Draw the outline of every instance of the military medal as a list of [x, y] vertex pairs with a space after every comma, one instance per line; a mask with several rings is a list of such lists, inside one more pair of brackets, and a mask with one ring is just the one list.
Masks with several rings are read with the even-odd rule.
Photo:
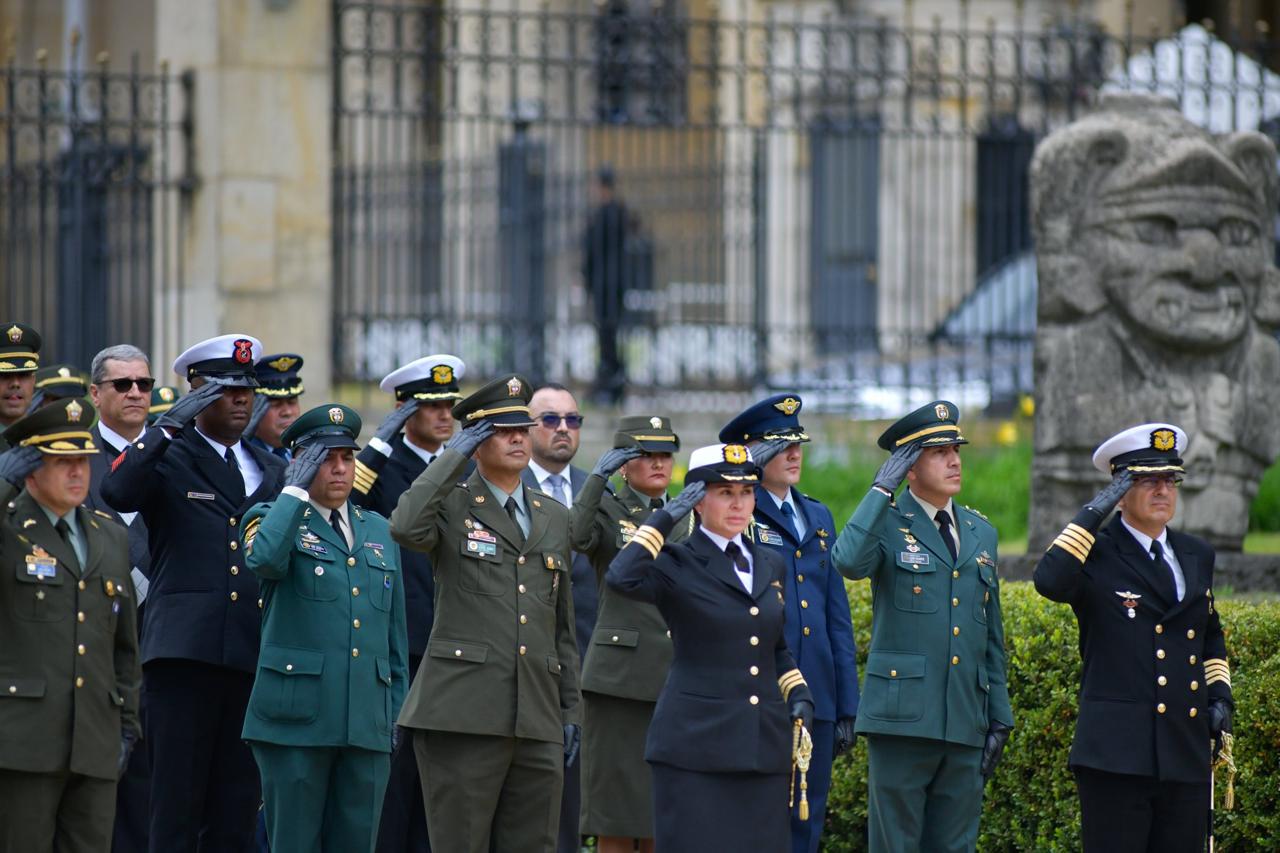
[[1121, 598], [1123, 605], [1127, 610], [1128, 618], [1132, 619], [1136, 618], [1136, 609], [1138, 605], [1138, 600], [1143, 596], [1127, 591], [1115, 591], [1115, 594]]

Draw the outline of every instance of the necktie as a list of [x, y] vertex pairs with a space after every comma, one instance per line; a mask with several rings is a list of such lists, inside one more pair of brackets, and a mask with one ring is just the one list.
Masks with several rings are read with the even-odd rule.
[[1164, 558], [1164, 550], [1159, 540], [1153, 540], [1150, 549], [1151, 557], [1158, 567], [1158, 577], [1163, 578], [1164, 592], [1169, 595], [1169, 601], [1178, 601], [1176, 580], [1173, 574], [1172, 568]]
[[792, 535], [797, 544], [801, 538], [795, 523], [795, 513], [791, 503], [788, 501], [781, 504], [781, 512], [788, 530]]
[[[329, 523], [342, 541], [347, 542], [343, 527], [342, 517], [338, 509], [334, 507], [331, 511], [329, 518]], [[348, 546], [351, 544], [348, 541]]]
[[231, 447], [227, 447], [225, 454], [225, 459], [234, 482], [233, 491], [237, 498], [243, 498], [245, 494], [245, 484], [235, 455]]
[[652, 510], [662, 509], [664, 506], [664, 502], [659, 498], [651, 498], [649, 502], [649, 508]]
[[750, 571], [750, 567], [746, 557], [736, 543], [731, 541], [726, 545], [724, 550], [726, 555], [730, 558], [734, 565], [736, 570], [743, 573]]
[[505, 504], [505, 509], [510, 517], [520, 541], [523, 542], [524, 538], [524, 533], [519, 521], [517, 506], [513, 496], [509, 496]]
[[70, 549], [77, 568], [79, 568], [79, 555], [76, 549], [68, 522], [63, 518], [59, 518], [55, 525], [55, 529]]
[[548, 474], [544, 484], [548, 491], [548, 494], [562, 504], [566, 506], [570, 504], [565, 486], [565, 480], [561, 474]]
[[951, 529], [951, 519], [949, 514], [944, 510], [939, 510], [935, 517], [935, 519], [939, 525], [939, 532], [943, 541], [947, 548], [954, 562], [957, 558], [957, 547]]

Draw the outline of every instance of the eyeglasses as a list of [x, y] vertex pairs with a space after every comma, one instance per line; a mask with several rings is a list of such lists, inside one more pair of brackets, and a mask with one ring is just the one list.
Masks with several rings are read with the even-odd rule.
[[136, 384], [139, 390], [144, 393], [150, 393], [156, 382], [156, 379], [148, 377], [121, 377], [123, 378], [110, 379], [97, 383], [99, 386], [104, 385], [111, 385], [117, 393], [125, 394]]
[[1183, 481], [1183, 477], [1175, 475], [1149, 475], [1136, 477], [1133, 485], [1149, 489], [1153, 489], [1162, 486], [1177, 489]]
[[562, 420], [568, 429], [572, 430], [576, 430], [580, 429], [585, 419], [583, 415], [576, 413], [561, 415], [554, 413], [547, 412], [539, 415], [538, 418], [542, 426], [548, 429], [557, 429]]

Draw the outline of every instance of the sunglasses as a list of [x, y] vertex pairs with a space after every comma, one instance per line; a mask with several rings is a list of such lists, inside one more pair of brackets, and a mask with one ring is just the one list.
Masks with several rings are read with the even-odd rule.
[[538, 418], [542, 426], [548, 429], [557, 429], [562, 419], [569, 430], [576, 430], [580, 429], [584, 421], [584, 416], [576, 413], [563, 415], [552, 413], [542, 413]]
[[123, 394], [128, 392], [132, 386], [136, 384], [139, 390], [144, 393], [150, 393], [156, 382], [156, 378], [144, 377], [121, 377], [123, 378], [109, 379], [96, 384], [100, 385], [111, 385], [117, 393]]

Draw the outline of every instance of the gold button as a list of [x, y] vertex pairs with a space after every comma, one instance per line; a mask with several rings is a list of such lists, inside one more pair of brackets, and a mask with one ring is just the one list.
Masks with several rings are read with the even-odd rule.
[[804, 636], [808, 636], [812, 633], [810, 627], [806, 626], [803, 629], [803, 634]]
[[951, 660], [952, 664], [953, 665], [957, 665], [961, 661], [960, 660], [959, 656], [953, 656]]
[[352, 590], [352, 594], [353, 596], [357, 596], [361, 593], [360, 592], [358, 587], [353, 587]]
[[359, 652], [358, 648], [353, 648], [352, 651], [352, 657], [354, 658], [358, 658], [359, 656]]
[[519, 654], [523, 656], [527, 654], [527, 646], [521, 645], [519, 648]]
[[287, 664], [286, 667], [286, 671], [289, 672], [293, 671], [294, 668], [292, 664]]
[[522, 594], [526, 593], [526, 586], [522, 583], [518, 585], [518, 592]]
[[239, 572], [238, 566], [231, 566], [230, 571], [231, 575], [236, 576]]
[[357, 629], [361, 628], [361, 623], [359, 619], [357, 618], [353, 620], [353, 627]]
[[759, 698], [755, 695], [750, 695], [749, 700], [750, 704], [755, 705], [759, 704]]
[[749, 610], [749, 614], [753, 616], [759, 615], [759, 610], [758, 606], [752, 606]]
[[142, 442], [138, 442], [136, 446], [140, 450], [145, 449], [145, 444]]
[[959, 571], [954, 569], [952, 574], [953, 578], [959, 578]]
[[229, 520], [229, 525], [233, 527], [237, 526], [237, 518], [235, 517], [230, 517]]
[[959, 602], [958, 598], [954, 598], [953, 597], [952, 602], [953, 607], [958, 606]]
[[526, 614], [521, 614], [519, 618], [520, 624], [527, 624], [528, 619]]
[[80, 688], [84, 686], [85, 680], [83, 677], [77, 677], [75, 681], [75, 687]]
[[1167, 683], [1167, 678], [1162, 675], [1158, 677], [1157, 682], [1159, 686], [1165, 686]]
[[1189, 716], [1195, 718], [1198, 712], [1197, 708], [1193, 707], [1189, 709]]
[[86, 652], [86, 648], [84, 644], [77, 645], [77, 654], [83, 656]]
[[1166, 711], [1166, 705], [1163, 703], [1159, 703], [1156, 707], [1157, 713], [1164, 714]]
[[1187, 634], [1187, 639], [1195, 639], [1195, 629], [1188, 629]]
[[78, 588], [83, 591], [87, 588], [86, 582], [84, 580], [80, 580], [78, 584]]
[[1189, 663], [1194, 666], [1197, 662], [1197, 658], [1194, 654], [1189, 657]]
[[759, 640], [758, 636], [751, 636], [749, 641], [752, 646], [756, 646], [759, 644]]
[[1197, 691], [1199, 686], [1198, 681], [1193, 680], [1190, 684], [1190, 691]]
[[84, 612], [77, 612], [77, 621], [81, 623], [85, 622], [86, 617]]
[[525, 555], [520, 555], [517, 559], [517, 563], [520, 565], [524, 565], [526, 561]]
[[230, 598], [233, 602], [234, 601], [238, 600], [238, 594], [235, 590], [230, 593]]
[[797, 577], [797, 581], [801, 583], [805, 582], [804, 581], [804, 577], [803, 574], [798, 574]]
[[463, 653], [461, 649], [455, 649], [454, 653], [455, 657], [461, 657]]
[[1162, 624], [1157, 624], [1155, 627], [1155, 632], [1158, 634], [1162, 634], [1164, 630]]
[[958, 636], [960, 633], [960, 627], [958, 626], [954, 626], [953, 629], [953, 636]]
[[754, 676], [758, 676], [759, 672], [759, 667], [754, 665], [749, 668], [750, 675]]
[[1158, 649], [1156, 653], [1156, 658], [1163, 660], [1166, 656], [1163, 649]]
[[17, 689], [16, 685], [10, 685], [7, 691], [11, 694], [16, 694], [17, 690]]
[[897, 676], [897, 670], [895, 669], [891, 669], [890, 674], [891, 677], [896, 678]]
[[802, 551], [798, 548], [795, 552], [795, 556], [798, 558], [802, 557]]
[[230, 540], [229, 545], [230, 549], [234, 551], [238, 549], [238, 542], [235, 540]]
[[347, 561], [347, 565], [349, 566], [353, 566], [357, 563], [354, 557], [348, 557]]

